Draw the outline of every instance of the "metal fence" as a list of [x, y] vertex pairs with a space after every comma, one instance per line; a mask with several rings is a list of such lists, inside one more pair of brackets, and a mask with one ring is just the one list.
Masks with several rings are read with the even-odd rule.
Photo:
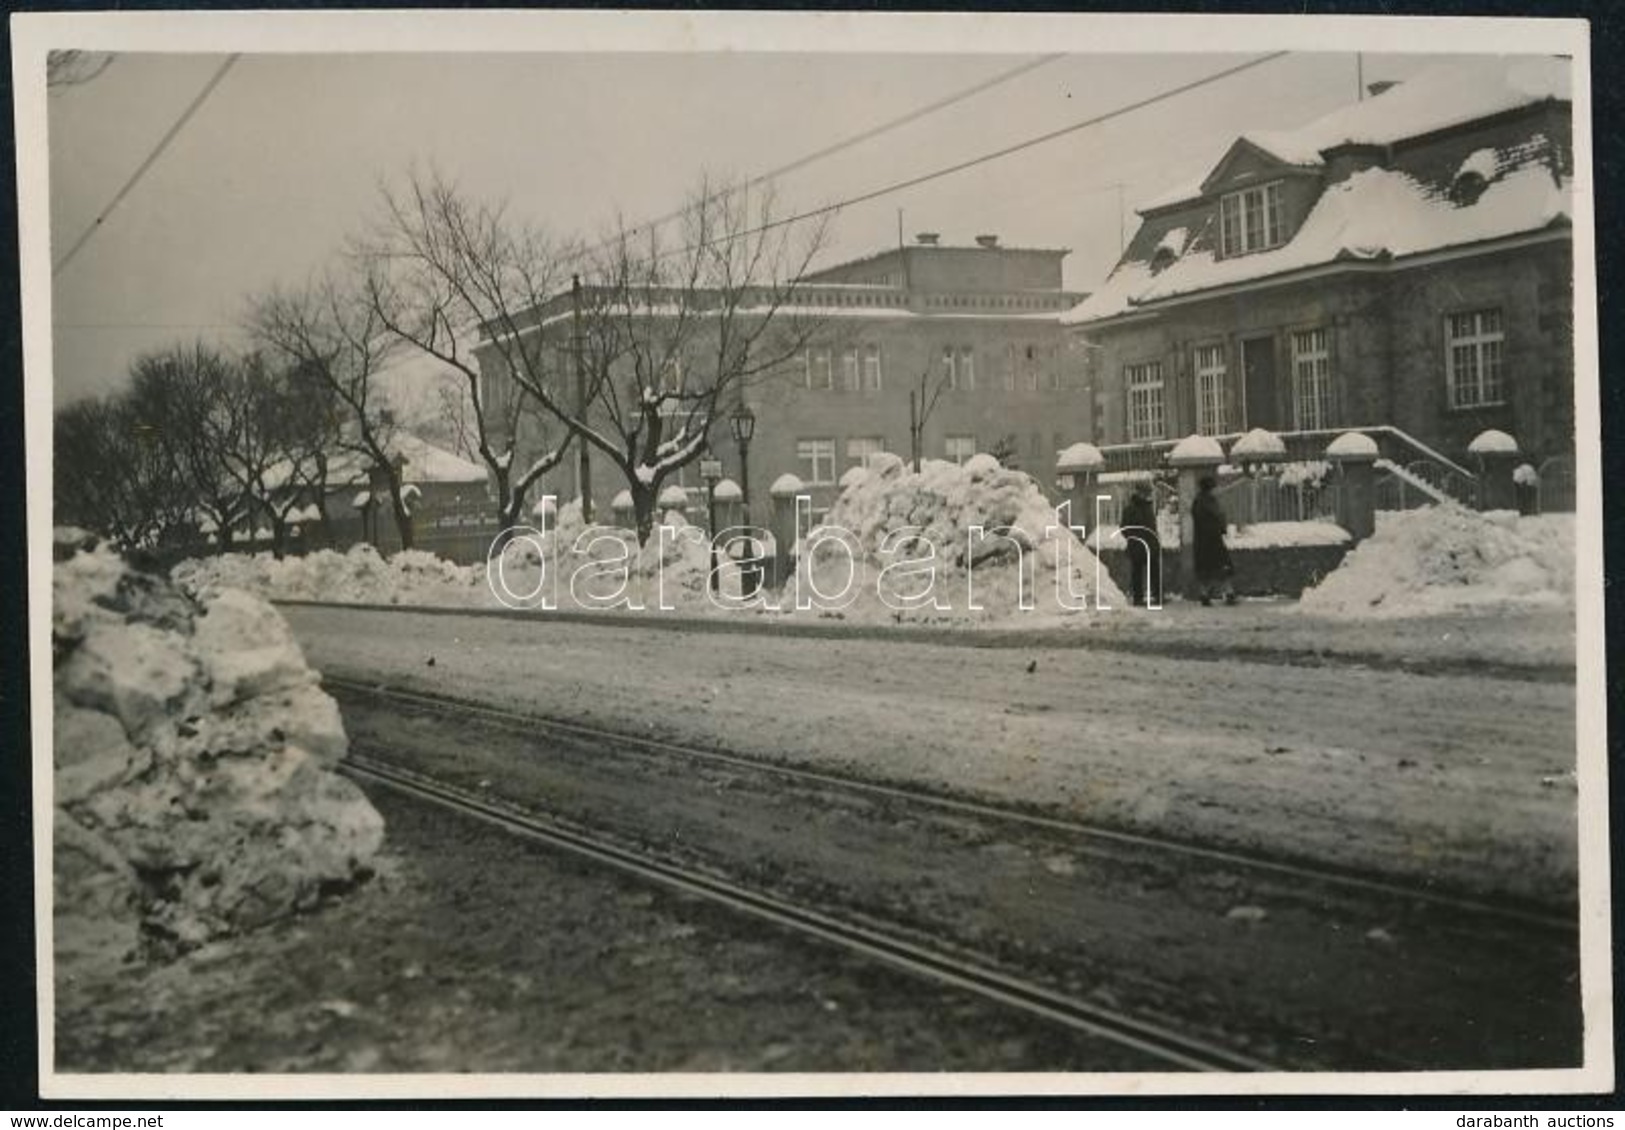
[[1549, 457], [1536, 468], [1538, 476], [1537, 496], [1541, 512], [1573, 512], [1576, 507], [1576, 477], [1574, 461], [1570, 455]]

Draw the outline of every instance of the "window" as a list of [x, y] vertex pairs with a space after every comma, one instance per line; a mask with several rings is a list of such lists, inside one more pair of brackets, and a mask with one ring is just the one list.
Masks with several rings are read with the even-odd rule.
[[1452, 408], [1468, 408], [1504, 403], [1503, 357], [1504, 335], [1501, 310], [1493, 308], [1446, 316], [1446, 354], [1449, 403]]
[[945, 441], [945, 458], [958, 465], [962, 465], [976, 453], [976, 444], [974, 436], [946, 436]]
[[1194, 365], [1197, 433], [1205, 435], [1220, 435], [1228, 430], [1228, 389], [1226, 351], [1222, 343], [1199, 347], [1195, 350]]
[[962, 347], [959, 351], [959, 365], [958, 365], [960, 385], [965, 391], [974, 391], [976, 387], [975, 360], [974, 349], [967, 347]]
[[1269, 249], [1285, 242], [1285, 235], [1279, 182], [1271, 183], [1227, 194], [1221, 198], [1221, 256], [1226, 257]]
[[862, 466], [866, 464], [869, 457], [885, 451], [884, 439], [880, 437], [852, 437], [847, 440], [846, 453], [849, 466]]
[[1038, 351], [1033, 345], [1027, 345], [1024, 350], [1023, 383], [1026, 390], [1030, 392], [1036, 392], [1039, 387], [1040, 376]]
[[943, 387], [951, 391], [958, 389], [956, 355], [953, 347], [945, 347], [943, 351]]
[[1294, 427], [1300, 430], [1322, 429], [1331, 425], [1332, 411], [1332, 382], [1328, 332], [1324, 327], [1297, 332], [1292, 335], [1294, 415]]
[[1125, 372], [1128, 395], [1128, 436], [1133, 443], [1163, 438], [1165, 431], [1164, 394], [1161, 362], [1154, 361], [1127, 366]]
[[880, 349], [878, 345], [869, 345], [864, 349], [863, 368], [863, 390], [870, 392], [879, 392], [882, 387], [882, 377]]
[[827, 348], [809, 348], [806, 355], [806, 388], [816, 390], [829, 390], [833, 387], [832, 378], [831, 351]]
[[843, 354], [843, 388], [848, 391], [859, 391], [859, 364], [858, 353], [856, 349], [846, 349]]
[[809, 485], [829, 485], [835, 482], [835, 441], [829, 437], [797, 440], [797, 458], [801, 468], [801, 478]]

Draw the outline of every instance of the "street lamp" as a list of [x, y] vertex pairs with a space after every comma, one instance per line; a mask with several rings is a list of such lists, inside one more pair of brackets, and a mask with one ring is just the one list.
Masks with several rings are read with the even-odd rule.
[[750, 524], [750, 494], [748, 468], [748, 447], [753, 436], [756, 417], [749, 407], [742, 400], [729, 418], [733, 436], [739, 449], [741, 498], [745, 524]]
[[699, 472], [706, 489], [710, 567], [710, 587], [713, 594], [719, 590], [719, 580], [716, 541], [717, 525], [714, 493], [716, 486], [722, 477], [723, 472], [721, 460], [708, 456], [699, 460]]

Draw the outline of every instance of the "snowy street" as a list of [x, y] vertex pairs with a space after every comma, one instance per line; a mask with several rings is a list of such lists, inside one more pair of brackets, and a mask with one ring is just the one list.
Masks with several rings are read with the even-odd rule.
[[843, 768], [869, 778], [927, 784], [959, 794], [1029, 805], [1090, 822], [1562, 905], [1573, 905], [1575, 872], [1574, 687], [1564, 680], [1417, 674], [1347, 665], [1312, 667], [1071, 647], [996, 648], [880, 639], [806, 639], [775, 632], [721, 633], [291, 606], [282, 608], [312, 665], [327, 675], [372, 681], [797, 763]]

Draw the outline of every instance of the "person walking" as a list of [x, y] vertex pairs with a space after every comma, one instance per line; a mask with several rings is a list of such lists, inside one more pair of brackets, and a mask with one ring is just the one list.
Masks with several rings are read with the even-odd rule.
[[1195, 570], [1202, 604], [1209, 607], [1215, 594], [1222, 595], [1226, 604], [1233, 605], [1238, 600], [1231, 581], [1233, 566], [1225, 540], [1229, 520], [1215, 494], [1216, 479], [1208, 474], [1199, 480], [1197, 496], [1191, 507], [1194, 534], [1193, 553]]
[[1156, 512], [1149, 484], [1137, 483], [1122, 511], [1120, 531], [1125, 540], [1129, 565], [1129, 583], [1131, 603], [1135, 606], [1161, 606], [1161, 545]]

